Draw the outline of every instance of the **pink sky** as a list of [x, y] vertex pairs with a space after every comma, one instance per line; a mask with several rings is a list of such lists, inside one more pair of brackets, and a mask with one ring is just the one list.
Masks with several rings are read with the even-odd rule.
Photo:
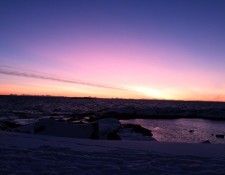
[[225, 26], [224, 20], [225, 16], [223, 1], [198, 2], [190, 0], [180, 2], [176, 1], [170, 2], [164, 0], [156, 1], [120, 1], [111, 1], [99, 2], [94, 0], [87, 3], [79, 0], [67, 2], [56, 0], [54, 4], [50, 1], [46, 3], [41, 1], [5, 2], [0, 5], [0, 20], [2, 26], [0, 34], [0, 94], [22, 94], [76, 96], [87, 96], [116, 98], [142, 98], [157, 99], [225, 101], [225, 34], [224, 30]]
[[[61, 49], [54, 45], [55, 50], [50, 48], [40, 49], [41, 45], [33, 45], [29, 47], [29, 44], [25, 44], [26, 51], [42, 59], [43, 65], [35, 65], [32, 63], [32, 69], [29, 69], [29, 65], [20, 65], [19, 71], [26, 72], [69, 80], [85, 82], [107, 86], [114, 88], [106, 88], [87, 86], [69, 83], [46, 80], [42, 80], [34, 78], [18, 77], [6, 77], [2, 75], [0, 92], [3, 94], [31, 94], [40, 95], [44, 94], [49, 95], [78, 96], [116, 97], [123, 98], [145, 98], [164, 99], [187, 100], [202, 100], [223, 101], [225, 93], [220, 89], [224, 89], [224, 85], [216, 83], [223, 79], [220, 74], [199, 68], [195, 65], [186, 60], [195, 60], [193, 55], [173, 46], [160, 46], [145, 44], [149, 47], [146, 47], [138, 41], [135, 42], [125, 41], [118, 43], [113, 40], [87, 40], [84, 44], [79, 46], [79, 50], [68, 52], [66, 47]], [[124, 89], [122, 90], [115, 90], [114, 87]]]

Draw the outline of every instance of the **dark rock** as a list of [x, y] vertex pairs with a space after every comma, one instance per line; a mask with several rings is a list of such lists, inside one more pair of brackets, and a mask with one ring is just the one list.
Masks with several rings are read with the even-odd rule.
[[2, 122], [0, 122], [0, 130], [5, 131], [3, 130], [7, 130], [7, 126]]
[[212, 143], [208, 140], [206, 140], [200, 143], [206, 144], [210, 144]]
[[217, 134], [216, 137], [219, 138], [224, 138], [224, 135], [222, 134]]
[[93, 139], [99, 139], [116, 140], [121, 140], [117, 133], [118, 129], [119, 129], [121, 124], [120, 123], [117, 119], [113, 119], [107, 118], [109, 119], [103, 119], [99, 120], [96, 122], [91, 123], [93, 127], [93, 132], [90, 138]]
[[92, 135], [91, 133], [90, 139], [99, 139], [99, 126], [97, 122], [93, 122], [92, 124], [93, 130]]
[[134, 132], [143, 134], [145, 136], [153, 136], [152, 132], [150, 131], [152, 130], [149, 130], [139, 125], [135, 124], [123, 124], [123, 126], [121, 127], [126, 128], [131, 128]]
[[17, 124], [13, 122], [9, 121], [0, 121], [0, 130], [5, 130], [12, 129], [22, 126], [19, 124]]
[[36, 133], [44, 131], [46, 128], [45, 126], [36, 126], [34, 129], [34, 134], [36, 134]]
[[190, 133], [193, 133], [195, 131], [193, 130], [189, 130]]
[[34, 125], [34, 132], [35, 134], [48, 135], [62, 137], [80, 138], [84, 139], [88, 139], [93, 135], [94, 127], [91, 125], [93, 124], [74, 124], [56, 121], [57, 120], [47, 119], [41, 119], [36, 123]]
[[[37, 130], [39, 129], [41, 130], [41, 128], [39, 128], [35, 128], [34, 125], [35, 124], [26, 124], [28, 125], [24, 125], [13, 129], [9, 129], [11, 130], [9, 131], [22, 133], [33, 134], [37, 134], [35, 133], [39, 131]], [[36, 131], [35, 129], [36, 129], [37, 129]]]
[[102, 119], [95, 122], [84, 124], [76, 124], [64, 122], [56, 121], [58, 120], [48, 119], [41, 119], [36, 123], [34, 125], [34, 134], [49, 135], [63, 137], [81, 138], [86, 139], [98, 139], [109, 140], [107, 139], [114, 140], [120, 140], [120, 138], [117, 134], [117, 132], [122, 124], [117, 119], [109, 118], [107, 119]]
[[117, 133], [118, 132], [112, 132], [114, 133], [109, 133], [107, 136], [108, 140], [121, 140], [121, 139]]
[[97, 121], [98, 125], [98, 126], [99, 139], [104, 139], [102, 140], [106, 139], [106, 140], [110, 138], [110, 137], [114, 137], [112, 136], [116, 134], [121, 127], [121, 123], [117, 119], [113, 118], [107, 118], [105, 119], [101, 119]]

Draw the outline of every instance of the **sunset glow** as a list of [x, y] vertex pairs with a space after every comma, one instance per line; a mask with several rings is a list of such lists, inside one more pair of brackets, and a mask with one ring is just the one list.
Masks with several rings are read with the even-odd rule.
[[111, 1], [94, 0], [90, 1], [83, 0], [73, 1], [54, 0], [38, 1], [4, 1], [0, 2], [0, 20], [1, 24], [0, 33], [0, 94], [20, 94], [74, 96], [87, 96], [113, 98], [136, 98], [157, 99], [225, 101], [225, 9], [225, 1], [221, 0], [215, 1], [193, 0], [181, 1], [137, 1], [133, 0]]

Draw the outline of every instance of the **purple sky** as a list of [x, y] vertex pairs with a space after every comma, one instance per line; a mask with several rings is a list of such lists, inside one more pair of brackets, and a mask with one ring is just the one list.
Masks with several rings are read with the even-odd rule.
[[219, 0], [132, 0], [75, 0], [0, 0], [0, 94], [7, 94], [13, 93], [22, 94], [81, 96], [113, 97], [130, 98], [148, 98], [194, 100], [214, 100], [225, 101], [225, 0]]

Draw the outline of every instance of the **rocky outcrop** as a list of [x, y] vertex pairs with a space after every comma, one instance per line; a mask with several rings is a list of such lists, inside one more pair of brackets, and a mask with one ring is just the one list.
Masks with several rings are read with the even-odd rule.
[[119, 121], [120, 120], [109, 118], [105, 119], [102, 119], [95, 122], [88, 123], [84, 124], [80, 124], [68, 123], [60, 121], [57, 121], [53, 119], [41, 119], [37, 122], [33, 124], [26, 125], [10, 130], [16, 132], [35, 134], [46, 135], [47, 135], [63, 137], [68, 137], [86, 139], [97, 139], [114, 140], [118, 140], [120, 139], [117, 133], [121, 125]]
[[64, 137], [82, 138], [85, 139], [91, 138], [92, 134], [93, 134], [94, 128], [93, 124], [73, 124], [62, 122], [57, 121], [50, 119], [40, 119], [34, 126], [34, 132], [35, 134], [48, 135]]
[[22, 126], [20, 125], [10, 121], [0, 121], [0, 130], [5, 131], [6, 130], [8, 130]]
[[216, 137], [219, 138], [224, 138], [225, 136], [222, 134], [217, 134]]
[[212, 143], [208, 140], [204, 140], [206, 141], [202, 141], [201, 143], [206, 144], [210, 144]]
[[139, 125], [133, 124], [125, 124], [121, 125], [120, 121], [116, 119], [112, 118], [105, 118], [94, 122], [83, 124], [78, 124], [70, 123], [59, 121], [52, 119], [41, 119], [37, 122], [33, 124], [26, 125], [12, 130], [11, 131], [17, 132], [34, 134], [47, 135], [63, 137], [67, 137], [84, 139], [88, 139], [111, 140], [148, 140], [156, 140], [152, 136], [151, 131]]
[[128, 128], [132, 129], [135, 133], [139, 133], [145, 136], [149, 136], [152, 137], [153, 135], [151, 131], [139, 125], [135, 124], [123, 124], [122, 127], [124, 128]]
[[120, 124], [119, 120], [112, 118], [105, 118], [107, 119], [102, 119], [97, 121], [98, 125], [99, 139], [105, 139], [114, 140], [118, 140], [120, 139], [118, 135], [117, 134], [117, 133], [121, 126], [121, 122]]

